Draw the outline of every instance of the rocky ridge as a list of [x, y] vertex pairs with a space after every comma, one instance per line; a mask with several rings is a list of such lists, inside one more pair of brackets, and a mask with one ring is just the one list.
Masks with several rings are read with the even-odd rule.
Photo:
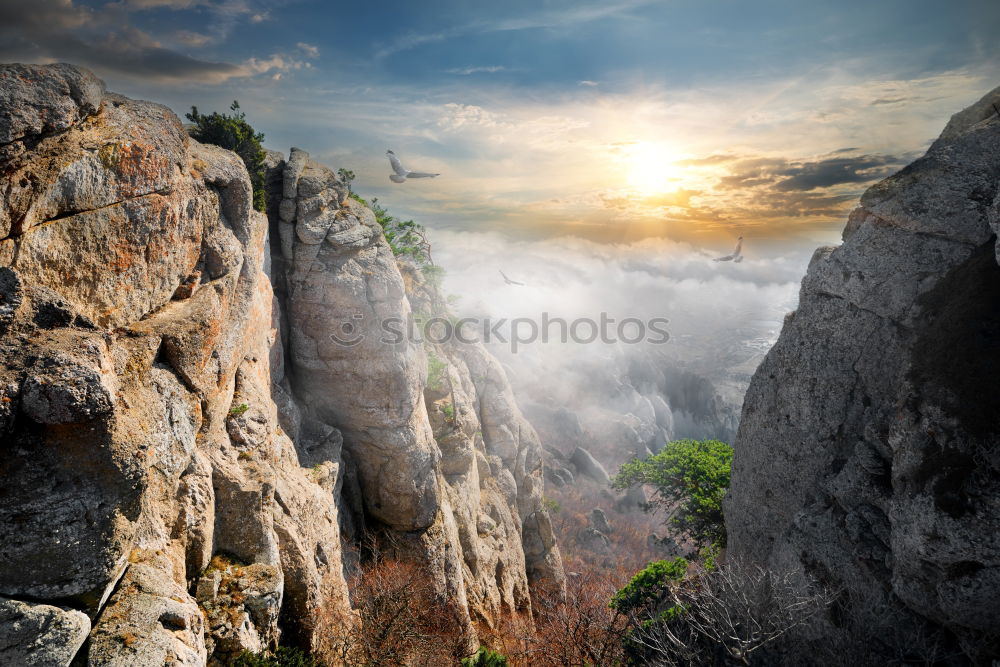
[[[271, 217], [253, 210], [249, 178], [235, 154], [190, 140], [174, 113], [159, 105], [110, 94], [91, 73], [73, 66], [0, 66], [0, 431], [6, 450], [0, 469], [0, 657], [41, 665], [223, 664], [242, 649], [257, 651], [280, 642], [314, 646], [330, 621], [352, 623], [342, 544], [369, 536], [398, 557], [418, 564], [459, 612], [474, 644], [474, 623], [491, 624], [500, 613], [531, 614], [530, 585], [540, 581], [562, 585], [561, 561], [541, 498], [542, 469], [538, 437], [517, 409], [503, 370], [481, 347], [378, 342], [380, 321], [440, 307], [434, 286], [414, 267], [396, 262], [370, 209], [351, 198], [333, 172], [297, 150], [270, 159]], [[349, 321], [366, 337], [358, 345], [341, 345], [330, 337]], [[427, 387], [427, 356], [445, 364], [445, 384]], [[46, 641], [25, 642], [35, 627], [44, 628]]]
[[954, 117], [923, 157], [868, 190], [846, 224], [842, 246], [817, 249], [803, 281], [798, 309], [787, 317], [780, 337], [755, 374], [744, 403], [726, 512], [730, 555], [782, 571], [801, 571], [841, 591], [839, 619], [831, 616], [826, 636], [857, 647], [858, 642], [905, 646], [919, 658], [957, 646], [967, 659], [981, 665], [1000, 658], [1000, 640], [995, 621], [1000, 615], [1000, 425], [996, 392], [991, 390], [1000, 358], [1000, 245], [1000, 117], [1000, 87]]

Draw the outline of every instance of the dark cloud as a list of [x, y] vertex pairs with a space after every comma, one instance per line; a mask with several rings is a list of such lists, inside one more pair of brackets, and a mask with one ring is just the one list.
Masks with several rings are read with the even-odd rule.
[[908, 98], [904, 97], [897, 97], [895, 98], [879, 98], [870, 102], [871, 106], [889, 105], [902, 103], [908, 101]]
[[[742, 160], [732, 166], [728, 174], [720, 178], [718, 186], [724, 189], [769, 188], [779, 192], [805, 191], [845, 184], [866, 183], [879, 179], [889, 174], [902, 164], [900, 157], [883, 155], [860, 155], [829, 158], [809, 161], [797, 161], [779, 158], [763, 158]], [[854, 149], [841, 149], [834, 154], [841, 154]]]
[[852, 157], [831, 158], [813, 162], [806, 162], [792, 165], [781, 171], [780, 175], [785, 177], [774, 186], [777, 191], [805, 191], [842, 184], [855, 183], [866, 183], [886, 176], [900, 166], [900, 160], [894, 156], [872, 155], [863, 155]]
[[[36, 62], [66, 61], [92, 68], [99, 74], [113, 73], [156, 81], [182, 80], [213, 83], [261, 72], [248, 65], [202, 60], [164, 46], [153, 36], [129, 25], [129, 12], [153, 7], [184, 8], [199, 4], [193, 0], [153, 0], [105, 4], [96, 10], [77, 5], [71, 0], [4, 0], [0, 5], [0, 60]], [[219, 5], [227, 11], [238, 11], [227, 5]], [[192, 39], [179, 39], [191, 47]]]

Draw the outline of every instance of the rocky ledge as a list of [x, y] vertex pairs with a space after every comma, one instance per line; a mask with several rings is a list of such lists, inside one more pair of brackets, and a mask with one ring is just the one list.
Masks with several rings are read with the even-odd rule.
[[[562, 586], [562, 566], [541, 497], [542, 469], [538, 438], [517, 409], [502, 368], [481, 348], [379, 343], [378, 321], [440, 306], [436, 290], [415, 267], [396, 261], [370, 209], [351, 198], [335, 174], [300, 151], [270, 157], [271, 218], [252, 209], [251, 185], [242, 162], [230, 152], [190, 140], [174, 113], [162, 106], [110, 94], [90, 72], [69, 66], [3, 65], [0, 69], [0, 434], [4, 447], [0, 470], [0, 661], [22, 664], [51, 665], [223, 664], [238, 652], [289, 643], [312, 648], [332, 623], [352, 623], [342, 546], [367, 537], [420, 568], [455, 608], [475, 643], [474, 623], [492, 624], [501, 614], [531, 615], [530, 585], [542, 581]], [[367, 337], [359, 346], [339, 346], [328, 335], [346, 321], [357, 322]], [[427, 388], [428, 354], [444, 363], [445, 383]]]
[[866, 643], [918, 659], [986, 664], [1000, 656], [1000, 449], [1000, 400], [994, 386], [1000, 367], [1000, 251], [1000, 117], [1000, 87], [954, 117], [922, 158], [868, 190], [846, 224], [842, 246], [817, 249], [802, 285], [798, 310], [787, 317], [780, 338], [754, 375], [744, 405], [726, 511], [731, 555], [785, 572], [800, 571], [840, 592], [825, 637], [856, 648]]

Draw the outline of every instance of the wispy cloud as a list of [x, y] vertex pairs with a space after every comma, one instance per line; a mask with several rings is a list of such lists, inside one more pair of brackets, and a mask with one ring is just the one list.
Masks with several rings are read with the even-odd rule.
[[320, 54], [320, 51], [318, 47], [304, 42], [298, 42], [296, 46], [306, 57], [313, 58], [318, 58]]
[[408, 32], [388, 42], [377, 46], [374, 54], [377, 59], [384, 59], [397, 53], [410, 50], [423, 45], [471, 35], [527, 30], [558, 28], [564, 29], [572, 26], [627, 14], [642, 7], [654, 4], [655, 0], [625, 0], [617, 3], [574, 3], [557, 8], [527, 13], [521, 16], [472, 21], [446, 29], [423, 33], [417, 32]]
[[495, 73], [503, 71], [508, 71], [506, 67], [498, 65], [492, 66], [471, 66], [460, 68], [453, 68], [445, 70], [447, 73], [461, 75], [470, 75], [480, 73]]

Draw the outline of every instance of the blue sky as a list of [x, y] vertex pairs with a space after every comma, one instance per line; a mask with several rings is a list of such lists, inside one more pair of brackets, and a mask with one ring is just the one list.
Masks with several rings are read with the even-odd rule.
[[[223, 109], [236, 97], [273, 149], [300, 146], [334, 167], [347, 166], [359, 174], [355, 189], [431, 226], [484, 228], [524, 234], [572, 233], [611, 241], [653, 235], [688, 239], [730, 236], [750, 229], [760, 237], [824, 239], [834, 236], [861, 190], [921, 152], [952, 114], [1000, 83], [1000, 3], [994, 1], [786, 2], [691, 1], [571, 2], [345, 2], [237, 0], [5, 0], [0, 3], [0, 59], [7, 61], [68, 61], [89, 66], [115, 91], [168, 104], [181, 114], [193, 103], [203, 110]], [[442, 172], [436, 180], [392, 186], [383, 151], [391, 146], [410, 167]]]

